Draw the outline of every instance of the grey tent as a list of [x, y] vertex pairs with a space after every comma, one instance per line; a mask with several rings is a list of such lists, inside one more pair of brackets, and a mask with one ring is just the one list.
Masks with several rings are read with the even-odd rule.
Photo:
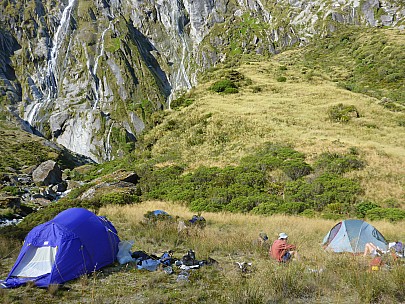
[[324, 238], [323, 243], [325, 250], [336, 252], [343, 252], [360, 253], [364, 252], [366, 243], [372, 243], [383, 251], [387, 250], [388, 244], [382, 234], [374, 227], [370, 224], [362, 220], [352, 219], [348, 219], [340, 222], [333, 227]]

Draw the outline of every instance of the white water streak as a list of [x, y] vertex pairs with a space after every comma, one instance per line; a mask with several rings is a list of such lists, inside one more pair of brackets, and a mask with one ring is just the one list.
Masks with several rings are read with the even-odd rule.
[[187, 89], [191, 89], [192, 86], [189, 80], [188, 76], [186, 72], [185, 65], [184, 65], [186, 54], [188, 54], [188, 48], [187, 43], [185, 40], [184, 34], [180, 34], [183, 46], [182, 53], [182, 57], [181, 59], [179, 68], [176, 79], [176, 84], [180, 83], [180, 80], [183, 79], [187, 86]]
[[98, 62], [101, 57], [104, 56], [104, 38], [106, 33], [110, 28], [111, 30], [112, 21], [110, 21], [109, 25], [102, 33], [100, 40], [99, 46], [100, 50], [98, 55], [95, 60], [94, 65], [92, 72], [93, 78], [94, 78], [96, 82], [95, 95], [96, 99], [94, 104], [92, 109], [96, 109], [100, 98], [100, 85], [101, 81], [97, 76]]
[[31, 125], [32, 125], [33, 120], [35, 116], [38, 111], [39, 107], [40, 107], [41, 103], [35, 103], [31, 108], [28, 114], [26, 121]]
[[[48, 62], [48, 77], [54, 77], [55, 83], [56, 88], [58, 86], [58, 80], [56, 68], [57, 59], [59, 54], [59, 51], [66, 35], [68, 26], [69, 26], [71, 13], [72, 8], [76, 0], [69, 0], [69, 2], [62, 14], [59, 26], [53, 38], [53, 46], [51, 50], [50, 59]], [[50, 93], [55, 91], [55, 88], [51, 88], [54, 90], [50, 90]], [[47, 97], [50, 98], [51, 96]]]
[[188, 47], [187, 43], [185, 39], [185, 35], [183, 29], [183, 24], [178, 24], [183, 21], [182, 20], [181, 15], [181, 9], [178, 2], [176, 2], [177, 7], [174, 9], [171, 17], [172, 21], [173, 28], [174, 28], [178, 29], [177, 33], [179, 36], [181, 40], [182, 44], [182, 55], [177, 73], [175, 80], [175, 82], [176, 86], [177, 86], [182, 83], [186, 84], [187, 89], [190, 89], [192, 86], [186, 72], [185, 63], [186, 55], [189, 54]]
[[[63, 11], [59, 26], [58, 27], [52, 40], [52, 48], [50, 53], [50, 57], [47, 64], [47, 73], [45, 77], [45, 83], [46, 87], [47, 95], [46, 101], [50, 101], [55, 96], [55, 92], [57, 92], [57, 85], [58, 79], [57, 75], [56, 66], [59, 51], [66, 35], [68, 26], [69, 26], [71, 13], [72, 8], [76, 0], [69, 0], [68, 4]], [[32, 126], [35, 117], [39, 111], [40, 107], [44, 104], [44, 100], [34, 103], [28, 113], [26, 121]], [[70, 41], [69, 43], [67, 53], [70, 47]]]
[[109, 130], [105, 144], [105, 147], [106, 157], [109, 162], [111, 159], [112, 146], [111, 146], [110, 142], [110, 138], [112, 130], [114, 123], [115, 122], [112, 122]]

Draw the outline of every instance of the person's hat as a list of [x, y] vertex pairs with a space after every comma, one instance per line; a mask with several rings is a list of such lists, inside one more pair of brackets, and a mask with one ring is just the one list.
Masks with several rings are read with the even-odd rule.
[[278, 240], [279, 239], [284, 239], [288, 238], [288, 235], [285, 233], [280, 233], [279, 236]]

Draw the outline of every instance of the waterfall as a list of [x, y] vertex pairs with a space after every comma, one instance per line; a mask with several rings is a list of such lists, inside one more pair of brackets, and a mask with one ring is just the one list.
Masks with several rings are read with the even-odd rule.
[[179, 2], [176, 2], [177, 6], [173, 11], [171, 18], [172, 18], [172, 24], [173, 28], [177, 28], [177, 33], [181, 40], [182, 44], [182, 53], [177, 74], [176, 72], [175, 83], [176, 89], [184, 83], [185, 83], [187, 89], [190, 89], [192, 86], [188, 77], [184, 63], [186, 58], [186, 56], [189, 52], [188, 51], [188, 46], [185, 38], [184, 29], [184, 17], [181, 12], [183, 10], [179, 6]]
[[257, 5], [258, 7], [262, 13], [264, 21], [270, 23], [272, 18], [270, 13], [266, 10], [264, 6], [260, 0], [256, 0], [254, 4], [253, 2], [254, 7], [250, 7], [251, 3], [249, 1], [245, 0], [238, 0], [238, 4], [246, 10], [246, 9], [251, 10], [255, 9], [257, 12]]
[[179, 69], [177, 73], [176, 80], [176, 86], [181, 82], [179, 81], [184, 80], [185, 84], [186, 82], [187, 89], [190, 89], [192, 86], [189, 80], [184, 64], [185, 58], [188, 51], [187, 43], [185, 39], [184, 34], [179, 34], [182, 41], [183, 48], [182, 49], [182, 57], [180, 63]]
[[257, 0], [257, 4], [258, 4], [263, 13], [263, 17], [265, 22], [270, 23], [272, 18], [270, 13], [267, 11], [263, 5], [260, 0]]
[[104, 55], [104, 39], [106, 32], [110, 29], [112, 24], [112, 20], [111, 20], [108, 27], [102, 32], [100, 40], [99, 45], [100, 50], [98, 55], [95, 60], [94, 64], [93, 69], [91, 72], [95, 82], [95, 102], [92, 109], [96, 109], [100, 98], [100, 80], [97, 76], [98, 62], [100, 58]]
[[110, 142], [110, 138], [112, 130], [114, 123], [115, 122], [112, 122], [106, 139], [105, 146], [106, 157], [109, 162], [111, 160], [111, 156], [112, 148]]
[[[71, 16], [71, 12], [74, 4], [77, 0], [69, 0], [68, 4], [63, 10], [59, 25], [52, 40], [52, 46], [47, 64], [46, 76], [44, 80], [45, 94], [39, 91], [37, 87], [32, 83], [30, 86], [33, 91], [34, 96], [39, 97], [32, 105], [27, 115], [26, 121], [32, 126], [34, 120], [42, 105], [46, 102], [48, 102], [57, 97], [58, 75], [57, 65], [57, 61], [60, 49], [68, 31]], [[69, 51], [67, 49], [66, 53]], [[70, 42], [69, 45], [70, 48]]]
[[36, 103], [32, 105], [31, 108], [28, 113], [26, 120], [29, 124], [30, 125], [32, 125], [33, 119], [38, 111], [39, 108], [41, 104], [40, 103]]
[[48, 100], [52, 98], [56, 97], [58, 82], [57, 60], [61, 46], [67, 33], [67, 30], [69, 26], [72, 8], [76, 0], [69, 0], [68, 4], [63, 11], [59, 26], [53, 38], [53, 44], [50, 55], [50, 58], [48, 62], [47, 81], [49, 86]]

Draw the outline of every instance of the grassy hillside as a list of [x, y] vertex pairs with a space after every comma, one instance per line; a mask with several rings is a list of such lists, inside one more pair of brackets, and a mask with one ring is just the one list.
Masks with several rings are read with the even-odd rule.
[[16, 125], [4, 119], [5, 120], [0, 120], [0, 173], [9, 172], [15, 170], [20, 170], [32, 166], [37, 165], [42, 162], [49, 159], [57, 159], [58, 155], [57, 151], [45, 145], [41, 139], [33, 135], [23, 131]]
[[[353, 46], [343, 39], [348, 33], [335, 37], [329, 49], [325, 51], [325, 43], [303, 49], [284, 52], [267, 61], [259, 57], [242, 58], [240, 66], [221, 67], [206, 74], [201, 85], [194, 89], [190, 97], [195, 100], [192, 105], [169, 113], [163, 122], [145, 136], [146, 145], [152, 145], [152, 158], [161, 162], [186, 164], [190, 170], [202, 166], [224, 166], [238, 164], [242, 157], [250, 154], [267, 142], [286, 144], [305, 154], [306, 160], [310, 163], [323, 152], [343, 152], [355, 148], [368, 165], [362, 170], [351, 172], [349, 176], [359, 179], [365, 191], [364, 198], [382, 202], [392, 200], [403, 206], [404, 201], [405, 169], [405, 113], [401, 109], [404, 99], [387, 103], [363, 93], [357, 93], [344, 87], [343, 83], [360, 79], [356, 86], [379, 91], [384, 84], [373, 77], [374, 69], [395, 65], [389, 60], [405, 45], [405, 35], [397, 31], [395, 35], [389, 30], [381, 30], [373, 36], [373, 32], [354, 32], [350, 38], [357, 43], [358, 52], [376, 52], [373, 58], [387, 61], [386, 65], [377, 61], [370, 71], [360, 70], [349, 50]], [[244, 78], [237, 94], [219, 94], [208, 89], [214, 82], [223, 79], [229, 79], [232, 71], [238, 71]], [[330, 121], [330, 111], [339, 104], [356, 107], [359, 117], [346, 122]], [[366, 34], [370, 41], [384, 35], [387, 47], [391, 49], [393, 54], [377, 55], [379, 50], [362, 43]], [[387, 92], [404, 94], [404, 81], [394, 81], [383, 87]]]

